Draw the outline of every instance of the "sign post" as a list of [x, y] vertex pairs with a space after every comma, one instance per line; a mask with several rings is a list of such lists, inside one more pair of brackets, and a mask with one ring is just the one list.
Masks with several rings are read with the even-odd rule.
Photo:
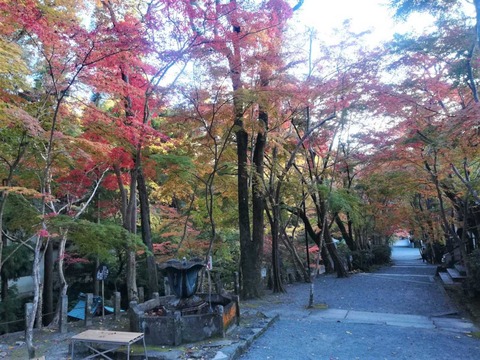
[[101, 264], [97, 269], [96, 276], [97, 280], [101, 281], [102, 305], [101, 303], [102, 313], [102, 319], [106, 318], [105, 317], [104, 300], [104, 280], [108, 277], [109, 273], [109, 269], [108, 268], [105, 264]]

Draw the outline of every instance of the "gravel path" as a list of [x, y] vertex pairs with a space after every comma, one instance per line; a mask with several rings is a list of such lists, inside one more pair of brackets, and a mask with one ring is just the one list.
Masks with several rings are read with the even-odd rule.
[[[480, 341], [464, 329], [473, 330], [474, 326], [465, 319], [461, 319], [445, 292], [434, 276], [436, 267], [422, 263], [417, 249], [403, 248], [394, 248], [393, 254], [394, 266], [385, 267], [374, 273], [358, 273], [346, 279], [338, 279], [333, 276], [322, 276], [314, 281], [314, 309], [306, 309], [310, 286], [306, 284], [291, 285], [287, 288], [288, 294], [268, 295], [265, 299], [248, 302], [247, 306], [255, 307], [270, 315], [279, 314], [279, 320], [261, 337], [251, 347], [240, 359], [245, 360], [276, 359], [471, 359], [480, 359]], [[328, 305], [328, 310], [322, 310], [323, 304]]]

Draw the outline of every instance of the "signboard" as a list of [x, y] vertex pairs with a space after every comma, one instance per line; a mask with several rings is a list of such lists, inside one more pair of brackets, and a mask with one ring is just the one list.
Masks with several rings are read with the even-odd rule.
[[97, 268], [96, 276], [97, 280], [102, 281], [106, 280], [109, 274], [109, 270], [107, 266], [103, 264]]

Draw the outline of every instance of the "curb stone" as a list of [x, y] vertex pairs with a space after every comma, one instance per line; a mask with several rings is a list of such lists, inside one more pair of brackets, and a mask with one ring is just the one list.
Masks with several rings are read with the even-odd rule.
[[[242, 343], [232, 347], [234, 348], [232, 353], [229, 359], [231, 360], [235, 360], [239, 359], [241, 355], [245, 353], [255, 340], [259, 337], [268, 329], [280, 318], [278, 314], [270, 318], [267, 318], [267, 320], [263, 327], [257, 328], [252, 329], [254, 334], [247, 339]], [[228, 348], [223, 350], [228, 352]]]

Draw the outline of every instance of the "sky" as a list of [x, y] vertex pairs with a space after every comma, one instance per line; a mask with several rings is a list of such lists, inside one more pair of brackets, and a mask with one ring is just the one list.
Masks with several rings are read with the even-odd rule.
[[[393, 11], [386, 5], [390, 0], [304, 0], [302, 7], [295, 16], [298, 26], [314, 27], [317, 31], [317, 39], [326, 44], [333, 44], [338, 41], [333, 34], [334, 28], [341, 29], [345, 20], [350, 20], [350, 29], [357, 34], [371, 30], [371, 34], [362, 37], [362, 43], [373, 48], [380, 46], [382, 42], [392, 41], [394, 33], [402, 33], [413, 32], [421, 33], [423, 29], [432, 23], [433, 19], [429, 14], [412, 14], [406, 22], [394, 21], [393, 16]], [[349, 132], [353, 133], [370, 127], [378, 130], [382, 120], [372, 122], [372, 118], [368, 117], [366, 122], [362, 119], [356, 119], [350, 126]]]
[[427, 14], [418, 15], [414, 15], [410, 18], [408, 23], [398, 23], [393, 20], [392, 11], [386, 6], [387, 0], [305, 0], [298, 14], [298, 18], [304, 25], [316, 28], [321, 36], [322, 34], [327, 40], [334, 28], [341, 28], [342, 24], [345, 20], [350, 19], [351, 21], [352, 30], [356, 32], [362, 32], [368, 30], [373, 31], [368, 40], [373, 44], [391, 39], [395, 32], [406, 32], [426, 26], [431, 18]]

